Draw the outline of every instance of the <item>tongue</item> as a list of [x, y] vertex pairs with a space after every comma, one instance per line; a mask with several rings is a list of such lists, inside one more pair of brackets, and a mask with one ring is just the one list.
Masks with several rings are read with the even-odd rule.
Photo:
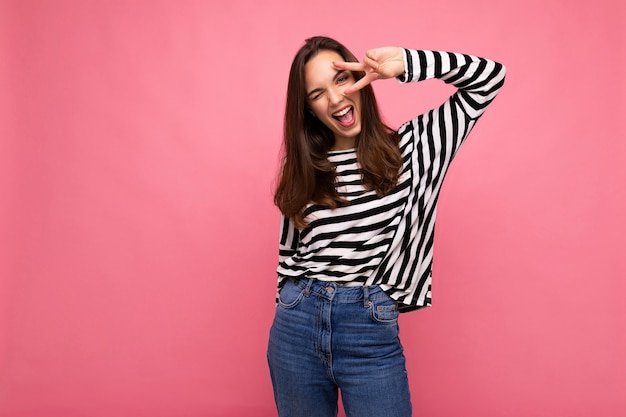
[[345, 115], [338, 117], [339, 122], [343, 124], [348, 124], [352, 122], [353, 116], [353, 112], [354, 111], [350, 110]]

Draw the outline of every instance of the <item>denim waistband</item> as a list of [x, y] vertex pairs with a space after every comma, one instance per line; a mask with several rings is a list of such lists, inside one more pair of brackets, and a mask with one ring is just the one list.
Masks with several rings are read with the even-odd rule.
[[316, 295], [338, 302], [362, 302], [366, 305], [370, 300], [373, 301], [390, 298], [379, 285], [367, 286], [350, 286], [340, 285], [342, 283], [321, 281], [313, 278], [298, 279], [293, 281], [295, 285], [302, 289], [305, 296]]

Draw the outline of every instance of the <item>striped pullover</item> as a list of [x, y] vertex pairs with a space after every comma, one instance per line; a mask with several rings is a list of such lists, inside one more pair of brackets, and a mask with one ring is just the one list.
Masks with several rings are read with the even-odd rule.
[[398, 184], [392, 192], [380, 198], [363, 186], [355, 150], [329, 151], [328, 158], [336, 167], [336, 184], [339, 194], [348, 200], [349, 204], [335, 209], [315, 204], [309, 205], [304, 212], [308, 227], [300, 232], [282, 215], [279, 246], [278, 293], [287, 278], [313, 278], [323, 281], [332, 281], [342, 285], [380, 285], [387, 294], [398, 302], [399, 310], [405, 312], [431, 305], [431, 290], [434, 232], [437, 203], [444, 177], [455, 154], [477, 121], [503, 85], [505, 74], [504, 66], [488, 59], [456, 53], [404, 49], [405, 73], [397, 78], [404, 83], [437, 78], [456, 87], [457, 91], [440, 106], [405, 123], [398, 129], [403, 166]]

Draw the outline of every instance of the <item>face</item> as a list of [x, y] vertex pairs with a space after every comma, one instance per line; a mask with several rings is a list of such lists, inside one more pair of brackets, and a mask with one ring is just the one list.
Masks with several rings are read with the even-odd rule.
[[350, 71], [336, 69], [331, 62], [344, 60], [336, 51], [322, 50], [305, 65], [305, 83], [309, 106], [316, 117], [333, 132], [335, 140], [334, 150], [347, 149], [354, 147], [355, 138], [361, 131], [361, 109], [360, 90], [348, 95], [343, 94], [344, 90], [349, 86], [355, 83], [354, 77]]

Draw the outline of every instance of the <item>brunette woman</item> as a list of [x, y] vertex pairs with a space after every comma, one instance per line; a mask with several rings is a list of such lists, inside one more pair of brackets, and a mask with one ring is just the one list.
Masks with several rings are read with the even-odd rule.
[[[398, 335], [398, 314], [431, 305], [431, 275], [435, 216], [439, 192], [450, 162], [474, 125], [503, 85], [506, 69], [492, 60], [464, 54], [386, 47], [369, 50], [361, 63], [339, 42], [325, 37], [308, 38], [293, 60], [289, 77], [284, 127], [284, 159], [274, 199], [282, 214], [279, 252], [277, 310], [270, 334], [268, 358], [277, 407], [281, 417], [328, 417], [337, 415], [339, 389], [347, 417], [411, 417], [411, 406], [405, 360]], [[439, 107], [418, 116], [394, 130], [383, 124], [371, 84], [374, 80], [396, 78], [401, 82], [417, 82], [435, 77], [455, 86], [458, 90]]]

